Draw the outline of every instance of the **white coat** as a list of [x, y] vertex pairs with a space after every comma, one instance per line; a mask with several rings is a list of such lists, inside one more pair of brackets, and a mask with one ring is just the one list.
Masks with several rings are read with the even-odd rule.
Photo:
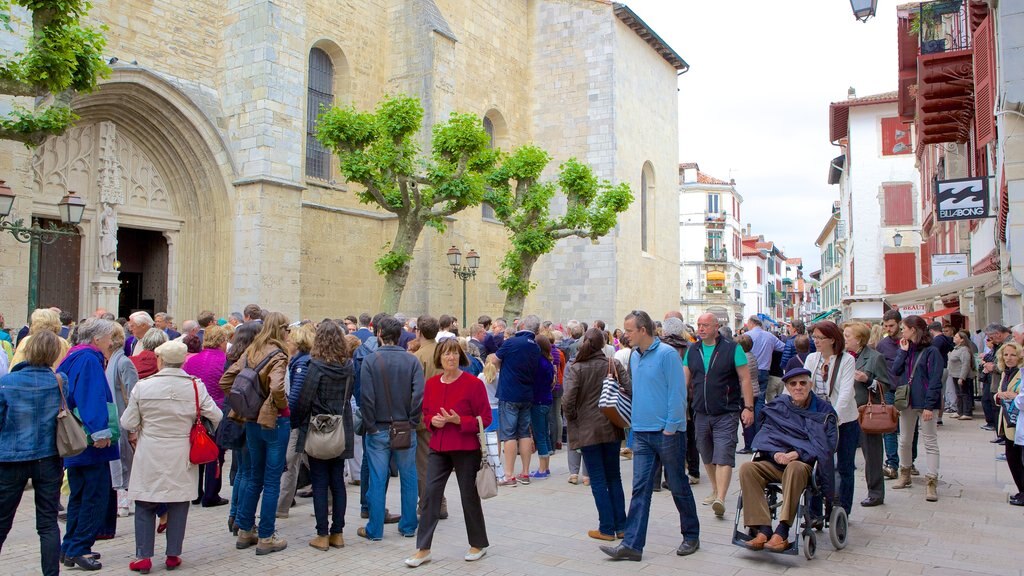
[[128, 404], [120, 420], [123, 429], [138, 429], [138, 440], [128, 490], [128, 498], [148, 502], [185, 502], [195, 499], [198, 494], [198, 466], [189, 463], [190, 442], [189, 436], [196, 417], [196, 403], [194, 390], [198, 390], [198, 400], [201, 414], [216, 424], [222, 419], [222, 413], [208, 393], [203, 383], [197, 380], [199, 386], [193, 387], [193, 378], [179, 368], [165, 368], [152, 376], [139, 381], [130, 394]]
[[856, 359], [847, 352], [843, 352], [843, 358], [839, 368], [839, 372], [835, 380], [835, 387], [831, 388], [831, 375], [834, 370], [838, 355], [833, 355], [828, 363], [830, 377], [828, 381], [822, 381], [823, 372], [822, 367], [823, 362], [820, 353], [815, 352], [808, 355], [803, 366], [812, 372], [815, 386], [814, 393], [822, 392], [827, 394], [831, 390], [828, 399], [838, 416], [839, 425], [858, 420], [859, 414], [855, 396], [854, 382]]

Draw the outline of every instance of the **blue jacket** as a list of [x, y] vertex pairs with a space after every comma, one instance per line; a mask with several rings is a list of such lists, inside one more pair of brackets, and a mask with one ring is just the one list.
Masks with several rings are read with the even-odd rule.
[[289, 360], [288, 367], [289, 384], [288, 403], [290, 409], [294, 414], [307, 374], [310, 360], [310, 356], [308, 352], [300, 351]]
[[56, 418], [61, 403], [56, 376], [50, 368], [45, 366], [33, 366], [23, 361], [12, 368], [12, 372], [0, 378], [0, 462], [21, 462], [56, 456], [57, 452], [55, 436]]
[[648, 432], [660, 431], [671, 432], [686, 431], [687, 386], [685, 382], [682, 361], [677, 350], [668, 345], [663, 345], [659, 338], [654, 338], [652, 343], [642, 354], [637, 347], [635, 354], [630, 354], [630, 370], [632, 385], [632, 408], [631, 421], [633, 431]]
[[537, 377], [534, 383], [533, 400], [533, 405], [540, 405], [551, 406], [553, 403], [553, 386], [555, 375], [555, 371], [552, 362], [541, 356], [539, 362], [537, 372]]
[[359, 346], [353, 354], [354, 371], [353, 392], [353, 398], [355, 398], [357, 407], [361, 406], [361, 368], [363, 360], [379, 348], [379, 344], [376, 337], [371, 337]]
[[536, 344], [534, 332], [526, 331], [521, 331], [516, 333], [514, 337], [503, 341], [495, 356], [501, 361], [498, 382], [497, 397], [500, 401], [530, 404], [533, 400], [533, 391], [541, 356], [540, 347]]
[[780, 394], [762, 410], [760, 428], [752, 443], [753, 451], [765, 453], [754, 459], [773, 461], [773, 454], [779, 452], [798, 451], [800, 461], [816, 467], [816, 479], [826, 497], [831, 498], [834, 493], [834, 456], [838, 443], [838, 416], [832, 407], [812, 393], [808, 409], [799, 409], [792, 402], [792, 396]]
[[[58, 367], [58, 371], [65, 373], [68, 379], [68, 404], [70, 409], [77, 409], [86, 431], [94, 441], [111, 437], [111, 432], [108, 427], [108, 412], [107, 403], [114, 401], [105, 376], [103, 355], [95, 348], [88, 346], [76, 346], [67, 356]], [[106, 448], [99, 449], [91, 445], [81, 454], [64, 460], [66, 468], [93, 465], [119, 459], [118, 443], [114, 442]]]
[[913, 409], [920, 409], [937, 410], [942, 408], [943, 394], [942, 376], [944, 365], [940, 351], [933, 346], [928, 346], [919, 350], [912, 345], [906, 353], [901, 348], [895, 358], [891, 368], [894, 381], [889, 384], [898, 387], [910, 384], [910, 394], [909, 407]]

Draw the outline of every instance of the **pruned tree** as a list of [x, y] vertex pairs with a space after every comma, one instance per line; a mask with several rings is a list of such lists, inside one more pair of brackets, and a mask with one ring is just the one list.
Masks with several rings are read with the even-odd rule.
[[[540, 182], [539, 178], [551, 157], [541, 148], [527, 144], [506, 158], [489, 179], [490, 187], [483, 200], [494, 208], [495, 217], [502, 222], [510, 234], [511, 247], [502, 260], [499, 287], [507, 293], [503, 313], [506, 318], [521, 317], [526, 296], [537, 286], [530, 280], [534, 265], [541, 256], [552, 251], [558, 240], [572, 236], [596, 240], [605, 235], [616, 225], [618, 215], [628, 209], [634, 198], [627, 183], [613, 185], [596, 177], [590, 167], [572, 158], [561, 164], [556, 182]], [[551, 216], [551, 207], [555, 194], [560, 191], [566, 198], [566, 212], [560, 216]]]
[[422, 158], [415, 138], [421, 127], [423, 110], [417, 99], [405, 96], [383, 98], [373, 112], [359, 112], [353, 107], [333, 107], [323, 111], [317, 122], [317, 138], [339, 158], [340, 171], [346, 180], [363, 186], [357, 197], [361, 202], [375, 205], [396, 215], [398, 224], [394, 239], [384, 247], [386, 251], [376, 262], [377, 272], [386, 278], [379, 309], [392, 314], [397, 310], [408, 279], [414, 248], [424, 228], [429, 226], [443, 232], [446, 226], [445, 218], [468, 207], [479, 205], [484, 195], [487, 175], [494, 169], [499, 152], [489, 149], [489, 139], [479, 117], [469, 114], [452, 113], [449, 120], [433, 127], [430, 159]]
[[81, 20], [92, 6], [85, 0], [0, 0], [0, 24], [11, 34], [16, 33], [17, 16], [12, 12], [12, 7], [22, 7], [31, 13], [32, 31], [24, 50], [0, 57], [0, 95], [35, 98], [32, 110], [16, 105], [8, 114], [0, 117], [0, 139], [20, 141], [29, 146], [39, 145], [46, 137], [62, 133], [78, 119], [70, 105], [76, 92], [88, 92], [94, 89], [99, 79], [109, 75], [110, 69], [102, 56], [105, 40], [100, 29], [82, 25]]

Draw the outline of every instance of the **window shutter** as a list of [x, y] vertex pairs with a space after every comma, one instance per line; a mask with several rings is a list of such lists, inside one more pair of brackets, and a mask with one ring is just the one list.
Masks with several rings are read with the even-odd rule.
[[887, 253], [885, 256], [885, 285], [887, 294], [895, 294], [905, 292], [916, 288], [916, 259], [914, 253]]
[[899, 117], [881, 118], [882, 144], [882, 152], [883, 156], [907, 154], [911, 153], [913, 149], [912, 146], [910, 124], [903, 122]]
[[929, 241], [922, 244], [920, 248], [921, 264], [921, 281], [922, 285], [930, 285], [933, 283], [932, 276], [931, 259], [932, 249], [933, 239], [929, 239]]
[[974, 59], [973, 68], [975, 91], [976, 147], [981, 148], [995, 139], [994, 98], [996, 74], [995, 65], [995, 49], [991, 13], [983, 19], [974, 34]]
[[912, 186], [909, 184], [883, 184], [884, 212], [883, 224], [887, 226], [908, 225], [912, 225], [914, 221], [912, 197]]

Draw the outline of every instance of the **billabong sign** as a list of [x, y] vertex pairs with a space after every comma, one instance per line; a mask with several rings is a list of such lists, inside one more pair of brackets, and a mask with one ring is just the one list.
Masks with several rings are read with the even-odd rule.
[[989, 203], [988, 180], [987, 176], [972, 178], [938, 181], [936, 199], [938, 208], [936, 217], [938, 221], [944, 221], [965, 220], [989, 217]]

